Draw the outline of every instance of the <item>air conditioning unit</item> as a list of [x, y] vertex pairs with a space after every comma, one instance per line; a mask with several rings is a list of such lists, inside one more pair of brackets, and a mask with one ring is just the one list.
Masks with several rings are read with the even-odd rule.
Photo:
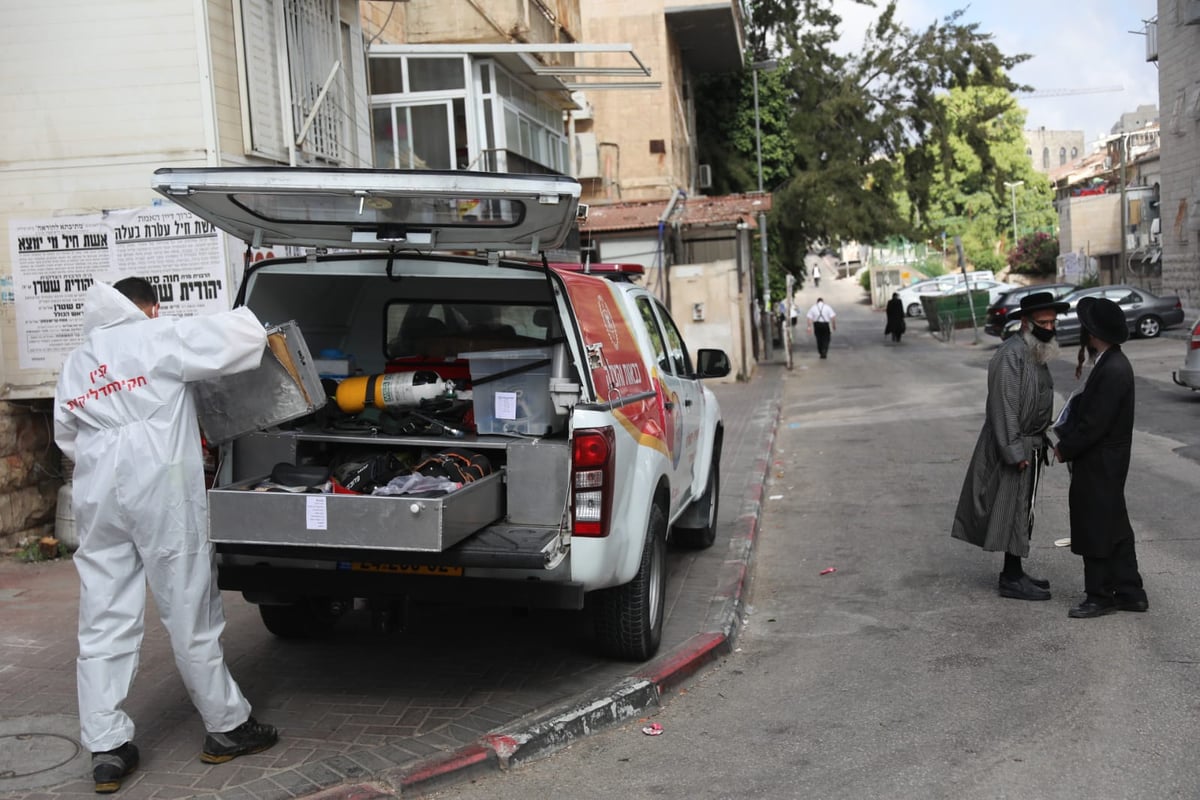
[[705, 189], [712, 187], [712, 174], [711, 165], [707, 164], [698, 164], [697, 184], [698, 188]]
[[1146, 21], [1145, 29], [1146, 45], [1146, 53], [1145, 60], [1148, 62], [1158, 62], [1157, 20]]
[[575, 133], [575, 177], [581, 179], [601, 178], [600, 161], [596, 133]]
[[1155, 217], [1157, 218], [1152, 219], [1150, 225], [1150, 242], [1156, 244], [1160, 241], [1161, 235], [1161, 218]]

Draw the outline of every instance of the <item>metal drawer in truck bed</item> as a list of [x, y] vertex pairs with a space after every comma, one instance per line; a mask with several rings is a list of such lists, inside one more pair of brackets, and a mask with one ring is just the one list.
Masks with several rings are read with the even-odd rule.
[[429, 552], [441, 552], [503, 517], [503, 472], [496, 472], [440, 497], [349, 495], [253, 491], [262, 478], [244, 481], [209, 491], [209, 537], [214, 543], [253, 544]]

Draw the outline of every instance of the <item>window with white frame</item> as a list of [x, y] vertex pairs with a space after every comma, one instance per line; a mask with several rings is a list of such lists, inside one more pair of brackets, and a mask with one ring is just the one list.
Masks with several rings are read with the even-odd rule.
[[247, 147], [249, 153], [289, 164], [295, 151], [305, 161], [319, 161], [334, 165], [356, 164], [352, 82], [349, 78], [343, 44], [357, 38], [357, 20], [352, 22], [348, 37], [339, 16], [339, 0], [240, 0], [241, 35], [238, 46], [244, 68]]
[[375, 167], [417, 169], [458, 169], [509, 172], [570, 172], [561, 111], [492, 59], [473, 59], [465, 55], [424, 55], [380, 52], [371, 54], [369, 65]]

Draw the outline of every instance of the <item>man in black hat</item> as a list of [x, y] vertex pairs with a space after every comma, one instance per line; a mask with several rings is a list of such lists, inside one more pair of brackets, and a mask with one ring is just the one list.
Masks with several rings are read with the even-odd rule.
[[1068, 612], [1071, 618], [1091, 618], [1119, 611], [1146, 612], [1149, 605], [1137, 564], [1133, 532], [1126, 507], [1125, 485], [1130, 463], [1134, 412], [1134, 381], [1132, 367], [1120, 346], [1129, 336], [1128, 324], [1120, 307], [1109, 299], [1087, 297], [1079, 301], [1077, 309], [1081, 325], [1081, 341], [1095, 365], [1082, 390], [1072, 400], [1065, 419], [1054, 429], [1059, 438], [1055, 451], [1058, 460], [1072, 463], [1069, 499], [1072, 552], [1083, 557], [1086, 597]]
[[1053, 418], [1053, 383], [1047, 364], [1059, 353], [1055, 335], [1056, 317], [1069, 306], [1047, 291], [1027, 295], [1011, 316], [1022, 319], [1020, 333], [1002, 343], [989, 362], [986, 416], [964, 481], [953, 523], [952, 536], [990, 551], [1001, 551], [1006, 554], [997, 589], [1002, 597], [1031, 601], [1050, 600], [1049, 582], [1030, 576], [1023, 571], [1022, 559], [1028, 556], [1033, 522], [1033, 505], [1041, 467], [1048, 463], [1046, 434]]

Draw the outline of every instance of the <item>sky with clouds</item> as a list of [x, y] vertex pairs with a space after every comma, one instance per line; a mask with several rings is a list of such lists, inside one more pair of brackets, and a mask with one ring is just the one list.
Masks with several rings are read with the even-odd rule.
[[[1144, 21], [1156, 15], [1156, 0], [931, 0], [897, 0], [898, 17], [911, 28], [920, 31], [958, 9], [967, 9], [960, 22], [978, 22], [981, 32], [993, 33], [996, 44], [1006, 54], [1027, 53], [1032, 57], [1012, 70], [1013, 79], [1038, 91], [1122, 86], [1120, 91], [1022, 99], [1021, 104], [1027, 113], [1026, 127], [1083, 131], [1089, 146], [1108, 133], [1121, 114], [1144, 104], [1158, 105], [1157, 65], [1145, 61]], [[861, 43], [862, 32], [878, 11], [843, 0], [836, 0], [835, 6], [843, 18], [843, 43], [851, 49]]]

